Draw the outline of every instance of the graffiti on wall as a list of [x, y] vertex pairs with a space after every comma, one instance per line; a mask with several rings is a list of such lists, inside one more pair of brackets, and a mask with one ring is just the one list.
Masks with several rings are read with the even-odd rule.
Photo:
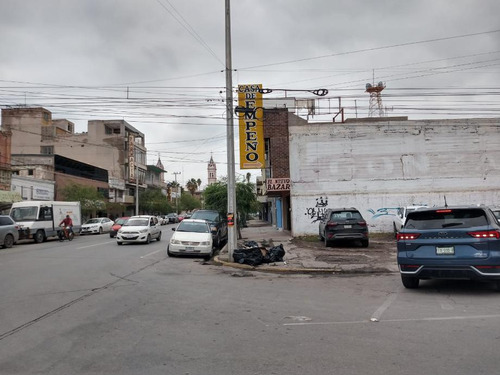
[[305, 214], [311, 220], [311, 224], [316, 222], [321, 221], [326, 211], [328, 204], [328, 197], [324, 197], [320, 196], [322, 197], [316, 198], [316, 200], [315, 205], [310, 207], [306, 207], [306, 211]]
[[397, 216], [398, 211], [400, 207], [385, 207], [381, 208], [376, 209], [378, 210], [370, 209], [366, 210], [372, 214], [372, 219], [375, 220], [381, 217], [388, 216]]

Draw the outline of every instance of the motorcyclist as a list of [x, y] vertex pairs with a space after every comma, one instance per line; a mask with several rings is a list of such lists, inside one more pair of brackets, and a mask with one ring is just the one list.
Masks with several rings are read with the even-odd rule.
[[64, 225], [63, 228], [65, 237], [68, 238], [69, 234], [69, 231], [72, 230], [72, 226], [73, 226], [72, 220], [69, 215], [65, 215], [67, 216], [59, 223], [59, 226]]

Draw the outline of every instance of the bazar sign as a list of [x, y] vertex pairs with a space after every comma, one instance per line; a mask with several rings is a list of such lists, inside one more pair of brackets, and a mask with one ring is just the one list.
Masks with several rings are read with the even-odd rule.
[[267, 179], [266, 180], [266, 190], [269, 191], [289, 191], [290, 189], [290, 178], [269, 178]]
[[243, 113], [239, 113], [239, 134], [240, 156], [240, 169], [261, 169], [265, 166], [264, 157], [263, 111], [262, 94], [262, 84], [255, 85], [238, 85], [238, 106], [243, 109]]

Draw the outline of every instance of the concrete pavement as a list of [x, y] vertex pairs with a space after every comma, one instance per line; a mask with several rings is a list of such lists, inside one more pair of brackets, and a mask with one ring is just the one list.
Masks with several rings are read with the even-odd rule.
[[356, 244], [342, 244], [326, 248], [325, 244], [314, 238], [292, 238], [290, 231], [278, 230], [264, 221], [250, 220], [247, 228], [241, 228], [243, 239], [238, 241], [238, 248], [242, 248], [245, 241], [254, 241], [267, 249], [282, 244], [285, 250], [285, 255], [283, 261], [269, 264], [262, 264], [254, 267], [229, 261], [226, 245], [214, 259], [214, 261], [227, 267], [267, 272], [334, 274], [356, 274], [391, 273], [398, 272], [396, 260], [396, 244], [391, 235], [370, 234], [370, 244], [368, 248], [363, 248]]

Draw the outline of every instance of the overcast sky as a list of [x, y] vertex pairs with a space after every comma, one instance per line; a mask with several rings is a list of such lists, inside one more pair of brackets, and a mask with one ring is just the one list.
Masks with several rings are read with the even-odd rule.
[[[227, 175], [225, 102], [225, 0], [0, 0], [0, 106], [28, 105], [45, 107], [53, 113], [53, 118], [66, 118], [74, 122], [78, 132], [85, 131], [88, 119], [123, 119], [145, 134], [149, 164], [155, 164], [159, 155], [168, 173], [167, 180], [174, 180], [173, 172], [182, 172], [178, 179], [183, 184], [192, 177], [207, 182], [207, 164], [212, 154], [217, 164], [219, 178]], [[365, 90], [366, 82], [384, 82], [383, 102], [389, 116], [407, 116], [411, 119], [436, 118], [500, 117], [500, 1], [496, 0], [231, 0], [233, 86], [257, 82], [274, 91], [265, 97], [315, 98], [309, 91], [324, 87], [330, 94], [317, 102], [317, 113], [310, 121], [331, 121], [341, 96], [347, 117], [367, 117], [369, 97]], [[250, 170], [254, 177], [261, 172]], [[237, 170], [242, 176], [248, 172]]]

